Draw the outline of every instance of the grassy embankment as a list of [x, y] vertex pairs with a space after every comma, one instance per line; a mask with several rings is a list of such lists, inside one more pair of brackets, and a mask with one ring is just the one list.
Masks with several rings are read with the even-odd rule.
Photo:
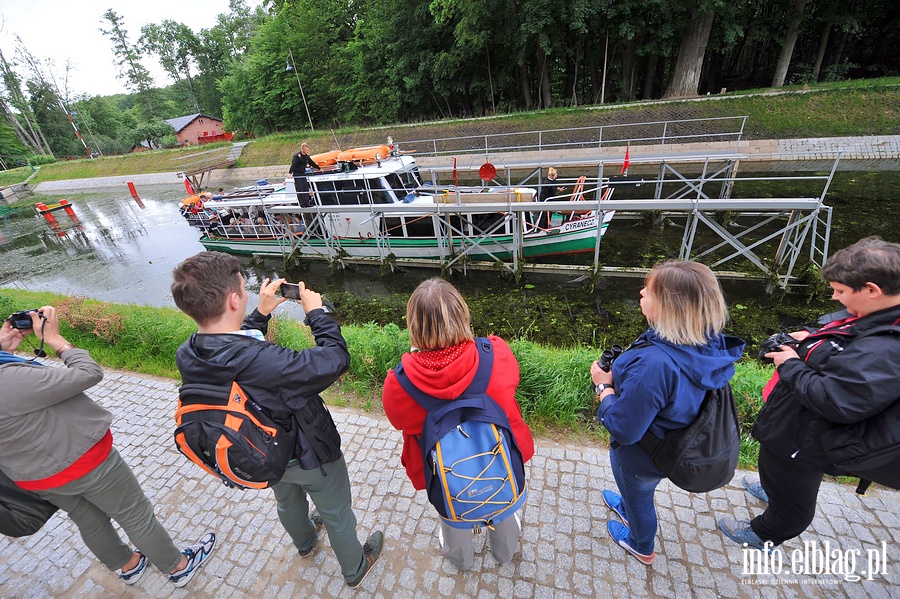
[[[398, 141], [510, 132], [572, 128], [640, 122], [749, 115], [745, 138], [754, 139], [851, 135], [900, 134], [900, 76], [880, 79], [817, 84], [813, 89], [805, 90], [799, 87], [785, 87], [776, 95], [762, 95], [773, 90], [744, 91], [689, 100], [642, 102], [594, 107], [562, 108], [475, 119], [468, 119], [374, 128], [347, 128], [333, 132], [344, 148], [383, 142], [389, 133]], [[43, 166], [30, 182], [178, 171], [189, 155], [216, 148], [212, 145], [199, 150], [195, 147], [59, 162]], [[301, 138], [309, 141], [315, 152], [335, 149], [335, 144], [331, 131], [285, 133], [258, 138], [244, 149], [237, 167], [287, 165]], [[31, 168], [25, 167], [0, 174], [0, 186], [21, 182], [31, 174]]]
[[[76, 345], [88, 350], [97, 362], [107, 367], [178, 379], [174, 358], [176, 349], [196, 328], [192, 321], [178, 310], [108, 303], [47, 293], [0, 289], [0, 314], [5, 315], [20, 309], [54, 305], [59, 309], [63, 335]], [[594, 423], [594, 406], [587, 373], [590, 364], [598, 355], [595, 349], [584, 346], [563, 349], [553, 348], [525, 340], [512, 340], [511, 345], [520, 365], [521, 381], [517, 395], [525, 417], [536, 432], [567, 438], [580, 438], [588, 442], [608, 439], [604, 430]], [[350, 369], [340, 382], [326, 392], [326, 402], [369, 410], [381, 411], [380, 390], [386, 373], [398, 363], [403, 352], [409, 347], [408, 333], [395, 324], [381, 326], [372, 323], [364, 325], [344, 325], [343, 330], [351, 355]], [[733, 384], [745, 438], [742, 444], [741, 465], [755, 468], [758, 451], [755, 443], [746, 434], [761, 405], [760, 390], [773, 370], [750, 359], [739, 364]], [[296, 349], [311, 347], [315, 343], [307, 328], [289, 318], [276, 318], [270, 326], [269, 337], [279, 344]], [[30, 336], [19, 349], [26, 353], [36, 346], [36, 340]]]

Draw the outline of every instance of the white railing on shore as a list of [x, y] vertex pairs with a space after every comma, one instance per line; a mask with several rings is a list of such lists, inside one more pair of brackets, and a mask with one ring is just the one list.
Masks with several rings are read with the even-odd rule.
[[404, 140], [401, 144], [403, 150], [415, 151], [418, 156], [444, 156], [454, 154], [486, 154], [506, 152], [557, 152], [566, 150], [595, 148], [601, 150], [604, 146], [649, 145], [667, 145], [706, 141], [721, 141], [733, 143], [736, 150], [743, 135], [748, 117], [743, 116], [657, 121], [640, 123], [618, 124], [548, 130], [540, 130], [420, 140]]

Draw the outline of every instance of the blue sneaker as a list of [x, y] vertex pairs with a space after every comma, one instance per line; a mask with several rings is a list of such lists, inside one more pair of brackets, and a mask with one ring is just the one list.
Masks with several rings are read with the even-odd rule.
[[133, 552], [140, 556], [136, 566], [129, 570], [120, 570], [119, 578], [127, 585], [135, 584], [142, 576], [146, 568], [148, 561], [147, 557], [143, 555], [140, 551], [136, 550]]
[[760, 481], [758, 479], [754, 479], [749, 476], [743, 476], [742, 483], [747, 492], [751, 494], [754, 497], [768, 504], [768, 497], [766, 492], [763, 488]]
[[602, 495], [604, 502], [608, 508], [616, 513], [616, 514], [625, 526], [629, 526], [628, 520], [624, 516], [621, 508], [622, 504], [622, 499], [620, 495], [608, 490], [603, 490]]
[[188, 561], [187, 565], [183, 569], [170, 574], [168, 579], [177, 587], [183, 587], [195, 576], [200, 566], [206, 562], [213, 550], [216, 542], [216, 534], [209, 532], [201, 538], [199, 542], [191, 547], [187, 548], [182, 551]]
[[655, 551], [648, 555], [640, 553], [628, 544], [629, 528], [617, 521], [609, 521], [607, 527], [609, 533], [615, 542], [633, 556], [641, 563], [648, 566], [652, 565], [655, 558]]
[[753, 531], [748, 520], [737, 520], [731, 516], [720, 519], [718, 522], [719, 527], [726, 536], [742, 546], [746, 546], [765, 551], [769, 549], [765, 545], [764, 541]]

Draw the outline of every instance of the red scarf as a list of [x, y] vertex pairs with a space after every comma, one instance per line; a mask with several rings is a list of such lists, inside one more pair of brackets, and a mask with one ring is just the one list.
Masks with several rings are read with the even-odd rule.
[[469, 341], [466, 341], [460, 344], [439, 350], [413, 352], [412, 355], [418, 364], [424, 368], [436, 372], [441, 370], [457, 359], [463, 352]]

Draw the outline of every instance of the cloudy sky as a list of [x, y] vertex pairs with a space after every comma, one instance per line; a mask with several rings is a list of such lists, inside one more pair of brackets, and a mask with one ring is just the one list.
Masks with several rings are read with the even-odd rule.
[[[126, 92], [123, 79], [117, 78], [117, 68], [113, 63], [112, 42], [99, 31], [102, 26], [106, 30], [109, 24], [101, 17], [110, 7], [123, 18], [124, 27], [132, 42], [137, 42], [142, 25], [169, 19], [186, 24], [195, 32], [214, 26], [217, 14], [229, 12], [228, 0], [151, 0], [147, 1], [97, 0], [4, 0], [0, 5], [0, 47], [8, 62], [15, 58], [16, 42], [15, 35], [19, 36], [30, 53], [42, 60], [48, 58], [55, 62], [54, 73], [61, 87], [67, 59], [75, 66], [68, 82], [71, 94], [107, 95]], [[148, 58], [141, 62], [151, 73], [157, 86], [164, 86], [172, 83], [155, 58]], [[260, 5], [262, 0], [246, 0], [251, 8]], [[16, 68], [17, 72], [24, 75], [24, 70]]]

